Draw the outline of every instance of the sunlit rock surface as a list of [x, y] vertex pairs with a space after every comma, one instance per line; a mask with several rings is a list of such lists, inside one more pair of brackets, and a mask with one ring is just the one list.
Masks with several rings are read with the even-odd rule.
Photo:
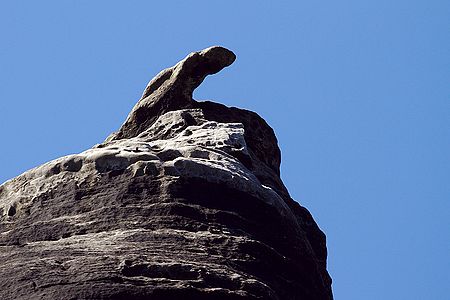
[[189, 55], [174, 67], [164, 70], [152, 80], [120, 129], [105, 141], [82, 153], [59, 158], [29, 171], [0, 185], [0, 299], [315, 299], [332, 299], [330, 278], [326, 270], [326, 252], [325, 237], [307, 210], [291, 199], [279, 176], [280, 152], [273, 130], [256, 113], [211, 102], [198, 102], [192, 99], [192, 92], [207, 75], [216, 73], [236, 59], [232, 52], [221, 47], [213, 47]]

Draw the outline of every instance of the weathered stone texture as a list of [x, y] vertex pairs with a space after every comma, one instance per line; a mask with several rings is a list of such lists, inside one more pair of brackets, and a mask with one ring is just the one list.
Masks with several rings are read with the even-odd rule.
[[82, 153], [57, 159], [25, 173], [0, 185], [0, 299], [315, 299], [332, 299], [330, 278], [326, 270], [326, 252], [325, 237], [307, 210], [291, 199], [279, 176], [281, 156], [273, 130], [256, 113], [211, 102], [198, 102], [192, 99], [192, 92], [208, 74], [216, 73], [233, 62], [236, 56], [230, 51], [220, 47], [213, 47], [192, 54], [172, 68], [164, 70], [151, 81], [121, 128], [104, 142]]

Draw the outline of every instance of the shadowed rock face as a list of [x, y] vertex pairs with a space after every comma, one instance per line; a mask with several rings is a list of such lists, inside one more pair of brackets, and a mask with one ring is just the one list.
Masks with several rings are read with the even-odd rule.
[[325, 237], [307, 210], [291, 199], [279, 176], [280, 152], [273, 130], [256, 113], [211, 102], [198, 102], [192, 99], [193, 90], [210, 74], [214, 74], [235, 61], [235, 55], [228, 49], [213, 47], [190, 55], [173, 67], [163, 71], [152, 80], [118, 132], [111, 134], [105, 142], [79, 154], [62, 157], [25, 173], [0, 185], [0, 299], [291, 299], [332, 299], [330, 278], [326, 270], [326, 252]]

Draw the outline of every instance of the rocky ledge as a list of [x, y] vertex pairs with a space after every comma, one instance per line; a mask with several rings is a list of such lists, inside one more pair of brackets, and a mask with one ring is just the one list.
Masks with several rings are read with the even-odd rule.
[[223, 47], [212, 47], [191, 54], [173, 67], [163, 71], [152, 80], [120, 129], [105, 141], [84, 152], [60, 158], [28, 171], [0, 185], [0, 299], [311, 299], [332, 299], [331, 280], [326, 270], [327, 251], [325, 237], [307, 210], [292, 199], [280, 178], [280, 151], [273, 131], [262, 118], [252, 112], [215, 103], [195, 101], [192, 97], [193, 90], [200, 85], [206, 76], [217, 72], [234, 62], [235, 55]]

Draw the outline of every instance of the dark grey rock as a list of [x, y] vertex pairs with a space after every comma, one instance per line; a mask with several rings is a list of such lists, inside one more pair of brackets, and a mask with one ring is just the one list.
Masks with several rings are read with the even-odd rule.
[[216, 73], [233, 62], [236, 56], [230, 51], [220, 47], [213, 47], [192, 54], [172, 68], [166, 69], [151, 81], [121, 128], [103, 143], [79, 154], [67, 156], [42, 165], [4, 183], [0, 188], [0, 299], [311, 299], [332, 299], [331, 280], [326, 270], [326, 252], [325, 237], [307, 210], [291, 199], [279, 176], [280, 152], [273, 130], [256, 113], [211, 102], [198, 102], [192, 99], [192, 92], [208, 74]]

